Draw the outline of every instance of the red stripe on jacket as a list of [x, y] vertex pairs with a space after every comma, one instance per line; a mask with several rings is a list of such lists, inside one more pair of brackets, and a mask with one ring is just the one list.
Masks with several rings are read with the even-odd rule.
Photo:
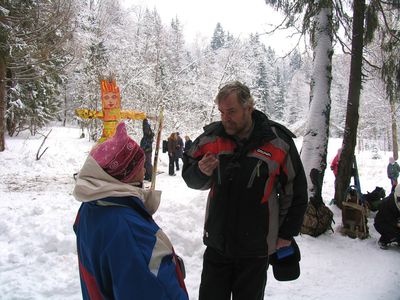
[[79, 260], [79, 270], [82, 278], [84, 282], [91, 300], [102, 300], [103, 298], [98, 287], [94, 276], [87, 271], [87, 270]]
[[233, 152], [233, 151], [236, 146], [236, 145], [232, 140], [226, 139], [219, 137], [217, 137], [215, 141], [201, 145], [198, 150], [198, 151], [195, 152], [193, 156], [196, 158], [205, 154], [209, 152], [213, 154], [218, 154], [222, 152]]
[[281, 168], [286, 175], [287, 173], [287, 169], [284, 163], [284, 160], [286, 156], [286, 152], [279, 148], [271, 144], [267, 144], [269, 145], [263, 145], [260, 149], [271, 154], [271, 157], [265, 156], [269, 159], [275, 161], [278, 165], [274, 172], [269, 175], [269, 179], [268, 180], [266, 189], [262, 199], [261, 202], [263, 204], [267, 202], [270, 195], [274, 186], [276, 178], [280, 173]]

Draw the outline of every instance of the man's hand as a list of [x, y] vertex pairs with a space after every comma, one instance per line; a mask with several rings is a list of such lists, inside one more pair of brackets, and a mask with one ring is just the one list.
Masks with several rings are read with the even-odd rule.
[[198, 163], [199, 168], [201, 172], [208, 176], [211, 176], [214, 170], [218, 165], [219, 164], [219, 160], [213, 154], [209, 152], [208, 151]]
[[283, 248], [281, 247], [286, 247], [291, 245], [291, 240], [287, 240], [279, 238], [278, 239], [276, 245], [276, 249]]

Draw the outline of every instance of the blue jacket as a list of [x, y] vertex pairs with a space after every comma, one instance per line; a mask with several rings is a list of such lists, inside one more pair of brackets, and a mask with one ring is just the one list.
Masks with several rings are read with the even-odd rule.
[[79, 269], [82, 289], [83, 299], [96, 299], [181, 300], [187, 300], [188, 298], [181, 271], [178, 266], [176, 256], [168, 239], [146, 210], [138, 197], [108, 197], [100, 200], [83, 203], [78, 212], [74, 226], [74, 230], [77, 236], [77, 246], [79, 262]]

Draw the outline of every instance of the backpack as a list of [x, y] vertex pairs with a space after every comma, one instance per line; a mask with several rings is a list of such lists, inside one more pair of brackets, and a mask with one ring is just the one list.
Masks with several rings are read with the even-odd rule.
[[300, 232], [311, 236], [316, 237], [324, 233], [329, 229], [333, 232], [332, 221], [334, 224], [333, 216], [333, 212], [327, 207], [323, 201], [321, 194], [322, 186], [322, 173], [318, 170], [314, 168], [310, 173], [310, 178], [314, 186], [315, 192], [314, 196], [310, 198], [304, 217]]
[[168, 142], [167, 140], [163, 140], [162, 143], [162, 152], [164, 153], [168, 152]]
[[320, 201], [314, 201], [316, 200], [310, 197], [310, 201], [306, 210], [300, 232], [304, 234], [307, 234], [311, 236], [316, 237], [324, 233], [330, 229], [333, 233], [334, 231], [332, 227], [332, 222], [335, 223], [333, 219], [333, 212], [323, 203], [317, 203]]
[[362, 202], [366, 205], [368, 209], [374, 212], [379, 210], [379, 208], [381, 204], [383, 198], [385, 198], [386, 194], [385, 190], [381, 187], [377, 187], [371, 192], [367, 192], [367, 194], [362, 194], [361, 197]]

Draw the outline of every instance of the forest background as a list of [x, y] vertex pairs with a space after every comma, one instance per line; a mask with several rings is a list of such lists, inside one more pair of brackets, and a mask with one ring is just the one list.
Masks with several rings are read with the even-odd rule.
[[[323, 172], [326, 165], [327, 143], [325, 129], [329, 131], [329, 137], [342, 137], [349, 132], [357, 137], [357, 144], [360, 149], [391, 150], [397, 137], [397, 105], [400, 76], [399, 65], [399, 1], [356, 1], [354, 7], [351, 1], [264, 1], [285, 13], [281, 28], [295, 27], [296, 21], [303, 22], [290, 39], [304, 38], [310, 42], [302, 48], [289, 49], [285, 56], [276, 54], [273, 45], [259, 39], [265, 32], [234, 36], [218, 22], [209, 40], [186, 40], [178, 15], [165, 25], [157, 11], [140, 6], [123, 7], [118, 0], [96, 0], [18, 1], [0, 1], [0, 150], [4, 151], [4, 133], [12, 136], [28, 129], [34, 136], [50, 121], [57, 120], [65, 124], [74, 124], [88, 130], [88, 138], [96, 141], [101, 133], [101, 120], [82, 120], [75, 115], [76, 108], [101, 110], [99, 79], [109, 76], [115, 77], [120, 88], [123, 109], [141, 111], [154, 116], [163, 108], [165, 117], [164, 136], [176, 131], [196, 137], [202, 126], [219, 118], [213, 99], [222, 83], [232, 80], [240, 80], [249, 86], [256, 100], [256, 107], [274, 120], [286, 124], [297, 136], [305, 136], [306, 146], [302, 158], [307, 172], [315, 165]], [[351, 99], [349, 89], [352, 85], [350, 71], [352, 60], [350, 53], [352, 14], [360, 17], [359, 3], [364, 5], [361, 11], [363, 29], [361, 33], [365, 40], [362, 69], [362, 88], [358, 107], [358, 99]], [[330, 41], [324, 42], [321, 32], [330, 26]], [[311, 113], [311, 104], [321, 102], [318, 115]], [[350, 118], [356, 121], [356, 127], [345, 127]], [[131, 130], [141, 130], [137, 123], [132, 122]], [[323, 137], [320, 141], [310, 140], [310, 135]], [[355, 150], [353, 142], [349, 151], [345, 148], [346, 156]], [[325, 58], [318, 58], [318, 49], [323, 50]], [[308, 157], [317, 157], [320, 161], [308, 162]], [[349, 108], [356, 107], [355, 111], [348, 116]], [[325, 83], [323, 92], [317, 82]], [[388, 37], [398, 43], [387, 42]], [[368, 30], [371, 26], [380, 30]], [[332, 19], [332, 10], [337, 14]], [[343, 31], [341, 39], [339, 25]]]

